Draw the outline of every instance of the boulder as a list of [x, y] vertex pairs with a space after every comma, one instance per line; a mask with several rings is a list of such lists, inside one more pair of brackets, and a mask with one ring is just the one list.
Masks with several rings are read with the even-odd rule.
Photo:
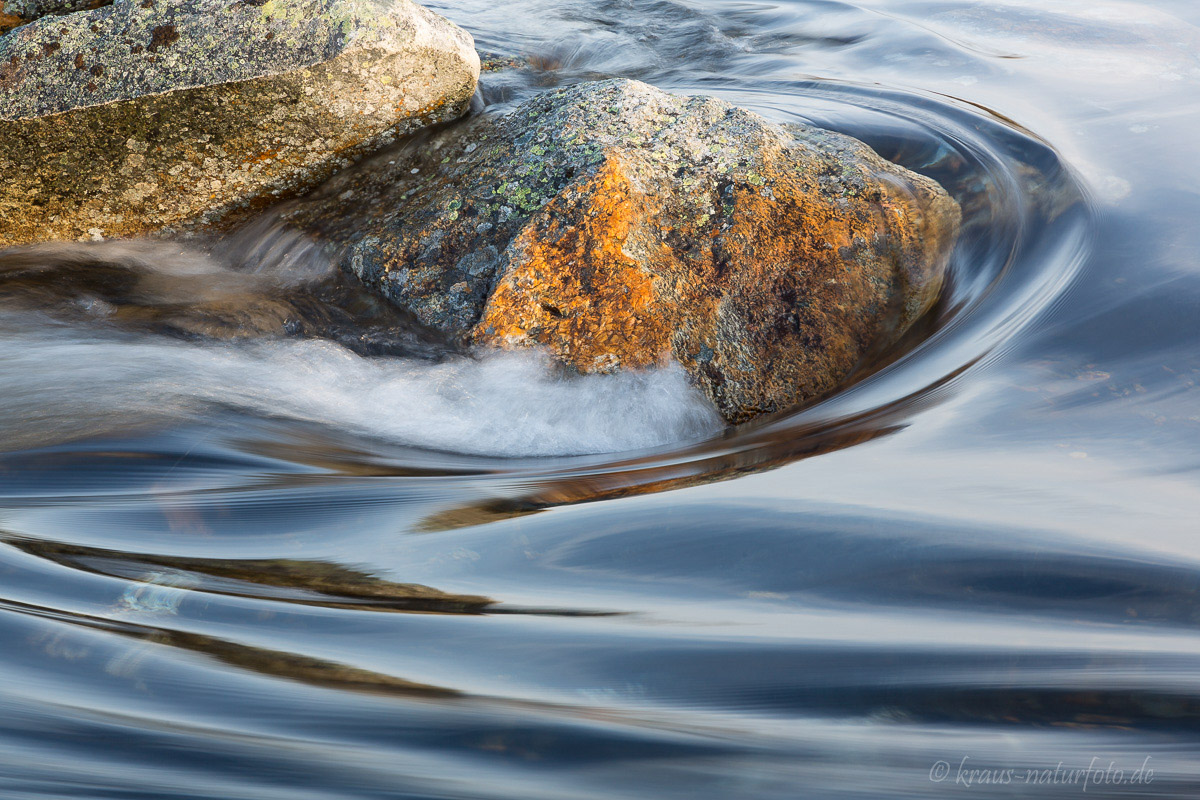
[[616, 80], [568, 87], [533, 98], [505, 117], [483, 117], [337, 180], [321, 197], [291, 213], [290, 221], [338, 246], [343, 267], [427, 324], [475, 345], [547, 347], [561, 362], [582, 374], [644, 368], [675, 359], [730, 422], [740, 422], [826, 393], [842, 382], [873, 347], [893, 340], [929, 309], [938, 296], [960, 221], [959, 207], [936, 182], [884, 160], [858, 140], [811, 126], [780, 126], [714, 98], [677, 97], [636, 81]]
[[[108, 6], [39, 18], [0, 36], [0, 218], [0, 246], [49, 240], [121, 236], [229, 225], [277, 199], [313, 187], [355, 159], [423, 126], [454, 119], [467, 109], [478, 79], [479, 61], [469, 34], [407, 0], [118, 0]], [[8, 0], [4, 9], [45, 13], [41, 6], [71, 8], [72, 3]]]

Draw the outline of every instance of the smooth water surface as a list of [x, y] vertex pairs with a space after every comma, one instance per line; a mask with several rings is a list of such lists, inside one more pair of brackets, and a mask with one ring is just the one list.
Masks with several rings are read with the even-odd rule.
[[[965, 223], [944, 302], [903, 344], [863, 365], [839, 394], [730, 432], [677, 372], [564, 380], [533, 355], [471, 357], [432, 339], [337, 277], [308, 243], [264, 225], [212, 246], [117, 244], [0, 253], [0, 796], [7, 798], [925, 798], [1194, 797], [1200, 789], [1200, 316], [1200, 8], [1189, 0], [776, 0], [448, 0], [430, 5], [472, 32], [481, 51], [518, 66], [485, 74], [476, 113], [497, 113], [552, 86], [612, 75], [639, 78], [674, 92], [715, 94], [780, 121], [809, 121], [860, 136], [887, 157], [939, 179], [963, 205]], [[258, 336], [282, 317], [294, 336]]]

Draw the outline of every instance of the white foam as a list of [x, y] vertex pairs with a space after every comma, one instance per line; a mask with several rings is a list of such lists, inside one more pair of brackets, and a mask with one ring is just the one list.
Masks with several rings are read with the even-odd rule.
[[0, 430], [9, 444], [105, 431], [135, 421], [191, 420], [217, 404], [253, 413], [313, 422], [408, 445], [484, 455], [539, 456], [609, 452], [650, 447], [702, 437], [720, 430], [720, 419], [706, 399], [689, 385], [680, 367], [642, 373], [567, 378], [556, 374], [537, 353], [499, 353], [478, 359], [457, 358], [439, 364], [399, 358], [363, 358], [335, 344], [321, 341], [262, 341], [250, 344], [197, 344], [153, 337], [89, 338], [79, 330], [49, 325], [39, 331], [0, 331]]

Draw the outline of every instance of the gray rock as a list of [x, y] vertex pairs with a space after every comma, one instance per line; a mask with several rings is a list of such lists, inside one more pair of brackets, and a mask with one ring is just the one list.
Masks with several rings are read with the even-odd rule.
[[0, 246], [46, 240], [139, 235], [165, 230], [231, 224], [255, 209], [319, 183], [360, 156], [423, 126], [456, 118], [466, 110], [478, 79], [479, 61], [469, 34], [409, 0], [141, 0], [118, 0], [110, 6], [39, 19], [0, 36], [0, 170]]
[[319, 198], [291, 213], [290, 222], [341, 247], [343, 267], [430, 326], [470, 343], [506, 347], [541, 346], [578, 372], [610, 372], [678, 361], [729, 421], [739, 422], [816, 397], [837, 387], [874, 347], [896, 338], [935, 303], [959, 228], [960, 208], [935, 181], [886, 161], [858, 140], [813, 127], [772, 125], [760, 116], [712, 98], [673, 96], [642, 83], [618, 80], [573, 86], [535, 97], [504, 118], [484, 117], [335, 181]]

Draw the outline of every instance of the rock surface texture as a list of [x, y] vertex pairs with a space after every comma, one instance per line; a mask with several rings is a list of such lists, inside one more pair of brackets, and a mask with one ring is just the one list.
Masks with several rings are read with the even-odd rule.
[[781, 127], [715, 99], [676, 97], [635, 81], [607, 81], [550, 92], [527, 102], [505, 118], [482, 118], [338, 181], [316, 202], [293, 213], [291, 221], [343, 247], [343, 266], [429, 325], [471, 342], [505, 347], [542, 346], [582, 374], [645, 367], [676, 359], [732, 423], [789, 407], [835, 388], [875, 344], [897, 337], [936, 301], [960, 220], [959, 207], [937, 183], [882, 159], [860, 141], [812, 127]]
[[109, 6], [37, 19], [0, 37], [0, 246], [88, 236], [127, 236], [234, 221], [254, 209], [320, 183], [356, 158], [422, 126], [457, 118], [467, 109], [476, 85], [480, 63], [469, 34], [407, 0], [119, 0]]
[[111, 4], [111, 0], [0, 0], [0, 33], [48, 15], [62, 14], [90, 9]]

